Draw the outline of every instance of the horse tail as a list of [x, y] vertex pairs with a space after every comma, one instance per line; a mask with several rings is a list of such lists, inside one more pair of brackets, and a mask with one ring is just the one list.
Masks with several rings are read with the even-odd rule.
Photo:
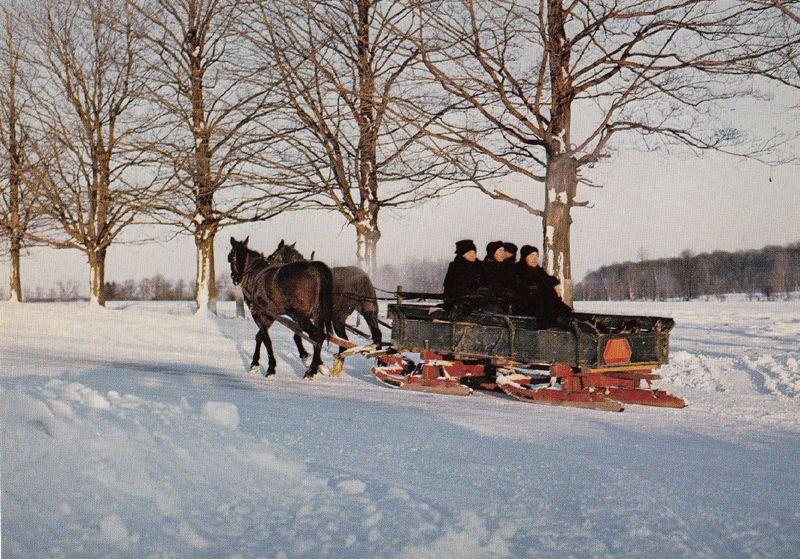
[[321, 283], [320, 288], [320, 319], [327, 334], [334, 334], [332, 321], [333, 315], [333, 281], [331, 269], [323, 264], [320, 268]]

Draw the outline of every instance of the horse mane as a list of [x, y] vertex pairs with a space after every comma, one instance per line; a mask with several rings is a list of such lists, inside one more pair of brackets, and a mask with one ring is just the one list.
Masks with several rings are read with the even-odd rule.
[[265, 260], [268, 258], [262, 253], [257, 251], [246, 246], [243, 246], [244, 250], [245, 250], [247, 255], [249, 256], [253, 256], [261, 260]]
[[[294, 261], [308, 261], [293, 245], [281, 244], [271, 255], [266, 258], [269, 259], [274, 258], [286, 263]], [[290, 260], [293, 256], [297, 260]]]

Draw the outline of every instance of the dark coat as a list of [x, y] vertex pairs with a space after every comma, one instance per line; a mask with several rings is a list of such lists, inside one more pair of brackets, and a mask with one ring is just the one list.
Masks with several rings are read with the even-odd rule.
[[491, 304], [491, 308], [492, 312], [509, 312], [514, 302], [514, 278], [513, 267], [508, 265], [504, 262], [499, 262], [489, 257], [483, 261], [481, 266], [480, 283], [480, 287], [479, 291], [483, 297], [486, 304]]
[[549, 274], [539, 266], [533, 267], [528, 266], [524, 260], [515, 265], [515, 312], [523, 315], [534, 316], [538, 319], [541, 327], [546, 328], [556, 323], [559, 319], [568, 315], [572, 312], [571, 308], [563, 302], [554, 289], [561, 281]]
[[450, 263], [444, 280], [444, 299], [445, 307], [450, 308], [460, 299], [468, 297], [474, 296], [480, 286], [481, 276], [481, 265], [480, 261], [471, 262], [465, 259], [461, 256], [456, 256], [454, 260]]

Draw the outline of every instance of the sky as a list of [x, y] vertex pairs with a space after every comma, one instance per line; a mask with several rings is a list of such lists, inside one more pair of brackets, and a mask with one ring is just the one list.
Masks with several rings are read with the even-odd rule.
[[[591, 171], [591, 179], [604, 185], [602, 189], [579, 187], [578, 198], [590, 200], [592, 208], [574, 208], [571, 240], [573, 278], [577, 281], [601, 265], [637, 259], [642, 252], [649, 258], [676, 256], [686, 249], [697, 253], [718, 250], [735, 251], [800, 241], [800, 164], [767, 165], [757, 161], [713, 153], [696, 154], [684, 147], [644, 153], [622, 144], [611, 157]], [[404, 210], [381, 213], [382, 236], [378, 249], [378, 262], [401, 264], [410, 257], [451, 258], [456, 240], [470, 238], [478, 244], [480, 258], [488, 241], [501, 240], [541, 247], [541, 220], [507, 203], [491, 199], [473, 190], [466, 190]], [[338, 214], [306, 211], [288, 214], [263, 222], [222, 229], [216, 240], [217, 273], [227, 272], [228, 238], [250, 236], [250, 247], [269, 253], [281, 239], [295, 243], [304, 255], [316, 250], [316, 258], [333, 265], [355, 263], [355, 235]], [[118, 244], [109, 248], [106, 281], [142, 278], [159, 272], [170, 278], [192, 280], [195, 267], [195, 247], [191, 237], [174, 237], [167, 228], [157, 230], [164, 240], [145, 244]], [[23, 289], [48, 288], [60, 281], [75, 280], [88, 292], [88, 268], [85, 257], [77, 251], [34, 249], [23, 258]], [[767, 131], [779, 127], [797, 132], [797, 114], [784, 111], [789, 98], [779, 98], [770, 103], [751, 101], [737, 105], [740, 123]], [[523, 184], [513, 175], [507, 188], [524, 189], [527, 201], [540, 208], [544, 198], [543, 186], [535, 183]], [[0, 263], [2, 278], [9, 278], [9, 264]], [[133, 230], [125, 237], [132, 242], [144, 232]], [[790, 155], [796, 144], [783, 148]], [[0, 289], [8, 293], [7, 279]]]

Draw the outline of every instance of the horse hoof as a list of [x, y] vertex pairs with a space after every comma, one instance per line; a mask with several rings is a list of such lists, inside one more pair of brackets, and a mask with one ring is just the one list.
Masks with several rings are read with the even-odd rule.
[[307, 355], [302, 358], [302, 359], [305, 366], [310, 367], [312, 360], [312, 356], [308, 355]]
[[268, 370], [264, 373], [264, 377], [267, 378], [274, 376], [275, 376], [276, 372], [273, 370]]
[[320, 363], [319, 367], [318, 368], [318, 373], [320, 373], [326, 376], [330, 376], [331, 375], [331, 371], [330, 370], [324, 363]]
[[251, 365], [250, 372], [251, 373], [258, 373], [260, 370], [260, 365], [256, 364], [255, 365]]
[[313, 380], [316, 374], [309, 370], [309, 371], [306, 372], [303, 378], [306, 380]]

